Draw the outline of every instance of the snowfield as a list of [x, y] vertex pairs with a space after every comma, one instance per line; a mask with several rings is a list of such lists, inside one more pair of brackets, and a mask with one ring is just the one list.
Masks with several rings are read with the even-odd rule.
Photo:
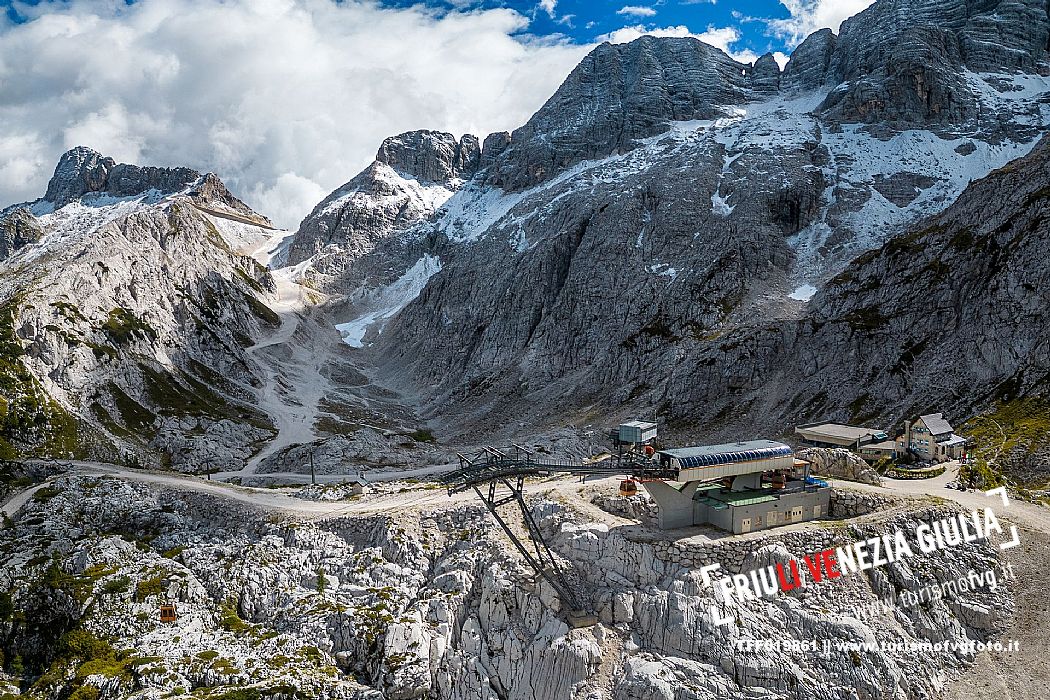
[[399, 278], [389, 285], [376, 290], [367, 304], [372, 309], [350, 321], [335, 326], [343, 338], [343, 342], [352, 347], [360, 348], [364, 346], [364, 338], [369, 329], [375, 327], [377, 333], [381, 333], [383, 322], [391, 318], [420, 294], [429, 279], [441, 270], [440, 258], [430, 255], [426, 255], [421, 258]]

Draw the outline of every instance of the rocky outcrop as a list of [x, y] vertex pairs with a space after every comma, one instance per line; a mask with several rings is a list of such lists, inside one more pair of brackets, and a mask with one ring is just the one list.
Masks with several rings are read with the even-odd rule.
[[229, 191], [219, 177], [212, 173], [207, 173], [195, 182], [192, 189], [187, 192], [187, 196], [197, 207], [220, 217], [266, 229], [274, 228], [272, 222], [266, 217], [254, 211]]
[[28, 244], [38, 242], [43, 235], [43, 230], [38, 221], [27, 208], [18, 208], [0, 218], [0, 261], [4, 260], [19, 249]]
[[756, 61], [750, 72], [752, 90], [757, 95], [766, 96], [773, 95], [779, 92], [781, 79], [781, 70], [772, 53], [766, 53]]
[[44, 199], [59, 207], [89, 192], [100, 192], [105, 189], [108, 173], [117, 164], [112, 158], [104, 157], [90, 148], [82, 146], [70, 150], [62, 156], [49, 183]]
[[822, 476], [838, 478], [874, 485], [879, 485], [881, 481], [879, 476], [867, 462], [855, 453], [846, 449], [809, 448], [796, 452], [796, 457], [811, 462], [811, 474]]
[[810, 91], [824, 86], [827, 82], [827, 75], [837, 43], [837, 36], [829, 29], [822, 29], [808, 36], [793, 52], [788, 63], [785, 67], [781, 81], [782, 89], [794, 91]]
[[448, 183], [453, 179], [469, 179], [477, 169], [481, 150], [477, 137], [467, 133], [459, 141], [451, 134], [433, 131], [413, 131], [386, 139], [380, 147], [375, 162], [386, 164], [398, 172], [421, 182]]
[[43, 199], [59, 208], [87, 194], [102, 193], [117, 197], [135, 196], [153, 190], [168, 194], [189, 186], [200, 178], [200, 173], [188, 168], [173, 168], [143, 167], [125, 164], [118, 164], [112, 158], [106, 157], [85, 146], [79, 146], [62, 155]]
[[509, 145], [511, 141], [511, 136], [510, 132], [496, 132], [486, 136], [483, 143], [479, 168], [486, 168], [492, 164], [495, 160]]
[[875, 512], [882, 511], [894, 505], [899, 505], [899, 502], [889, 497], [871, 493], [855, 491], [835, 487], [832, 491], [829, 501], [829, 513], [831, 517], [845, 519], [868, 515]]

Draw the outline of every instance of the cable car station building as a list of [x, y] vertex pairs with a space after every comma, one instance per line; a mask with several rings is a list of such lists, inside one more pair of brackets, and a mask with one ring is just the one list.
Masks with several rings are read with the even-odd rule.
[[765, 440], [662, 450], [655, 455], [661, 467], [678, 473], [674, 481], [643, 480], [643, 485], [659, 506], [659, 527], [669, 529], [707, 524], [738, 534], [824, 517], [829, 513], [830, 493], [826, 483], [809, 477], [807, 461], [795, 459], [792, 448], [784, 444]]

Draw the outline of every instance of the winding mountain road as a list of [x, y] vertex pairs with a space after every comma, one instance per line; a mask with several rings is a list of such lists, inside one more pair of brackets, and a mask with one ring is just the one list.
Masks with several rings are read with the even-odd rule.
[[[246, 487], [172, 472], [138, 470], [111, 464], [83, 461], [64, 462], [77, 472], [102, 475], [211, 495], [269, 510], [316, 519], [358, 514], [366, 515], [422, 508], [435, 510], [477, 501], [472, 490], [451, 495], [432, 484], [405, 486], [396, 491], [381, 487], [377, 491], [345, 501], [314, 501], [298, 498], [275, 489]], [[829, 480], [834, 487], [906, 497], [937, 497], [952, 501], [968, 509], [993, 508], [999, 518], [1028, 529], [1050, 534], [1050, 508], [1012, 499], [1005, 508], [999, 497], [991, 497], [980, 491], [961, 491], [947, 488], [947, 484], [957, 479], [958, 464], [951, 464], [943, 476], [924, 480], [902, 480], [884, 479], [882, 487], [841, 480]], [[572, 501], [572, 505], [593, 518], [611, 525], [623, 525], [631, 522], [598, 509], [581, 493], [585, 490], [615, 490], [619, 477], [590, 478], [583, 485], [576, 476], [556, 476], [526, 484], [530, 493], [554, 492]], [[370, 476], [371, 481], [379, 483], [431, 475], [449, 467], [424, 467], [417, 470], [406, 470]], [[14, 495], [2, 508], [10, 517], [32, 497], [32, 489]], [[318, 478], [339, 481], [346, 477], [329, 476]], [[798, 525], [812, 528], [813, 522]]]

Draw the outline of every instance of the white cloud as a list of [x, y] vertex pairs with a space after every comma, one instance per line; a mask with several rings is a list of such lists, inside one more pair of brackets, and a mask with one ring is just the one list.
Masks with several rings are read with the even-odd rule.
[[557, 0], [540, 0], [539, 7], [547, 13], [549, 17], [553, 19], [555, 16], [555, 9], [557, 4]]
[[422, 7], [382, 8], [372, 3], [319, 0], [156, 0], [131, 4], [101, 0], [70, 0], [19, 7], [36, 18], [22, 25], [0, 24], [0, 204], [40, 197], [61, 152], [75, 145], [88, 145], [120, 161], [154, 165], [182, 165], [218, 173], [237, 194], [282, 225], [294, 227], [314, 204], [369, 164], [383, 138], [409, 129], [428, 128], [480, 135], [521, 125], [549, 96], [591, 47], [511, 36], [528, 26], [528, 18], [509, 9], [440, 13]]
[[623, 15], [627, 15], [641, 17], [651, 17], [657, 14], [655, 8], [648, 6], [625, 6], [618, 10], [617, 10], [616, 14]]
[[875, 0], [780, 0], [781, 4], [787, 9], [791, 16], [787, 19], [770, 21], [769, 26], [776, 35], [786, 40], [793, 46], [801, 42], [810, 34], [820, 29], [830, 28], [837, 33], [843, 21], [870, 6]]
[[737, 61], [744, 63], [753, 63], [760, 56], [750, 49], [735, 49], [731, 47], [741, 39], [741, 34], [739, 30], [733, 27], [710, 27], [702, 33], [692, 32], [686, 25], [648, 28], [641, 24], [624, 27], [598, 37], [598, 41], [608, 41], [615, 44], [620, 43], [627, 43], [645, 35], [661, 37], [691, 37], [716, 47], [724, 51]]

